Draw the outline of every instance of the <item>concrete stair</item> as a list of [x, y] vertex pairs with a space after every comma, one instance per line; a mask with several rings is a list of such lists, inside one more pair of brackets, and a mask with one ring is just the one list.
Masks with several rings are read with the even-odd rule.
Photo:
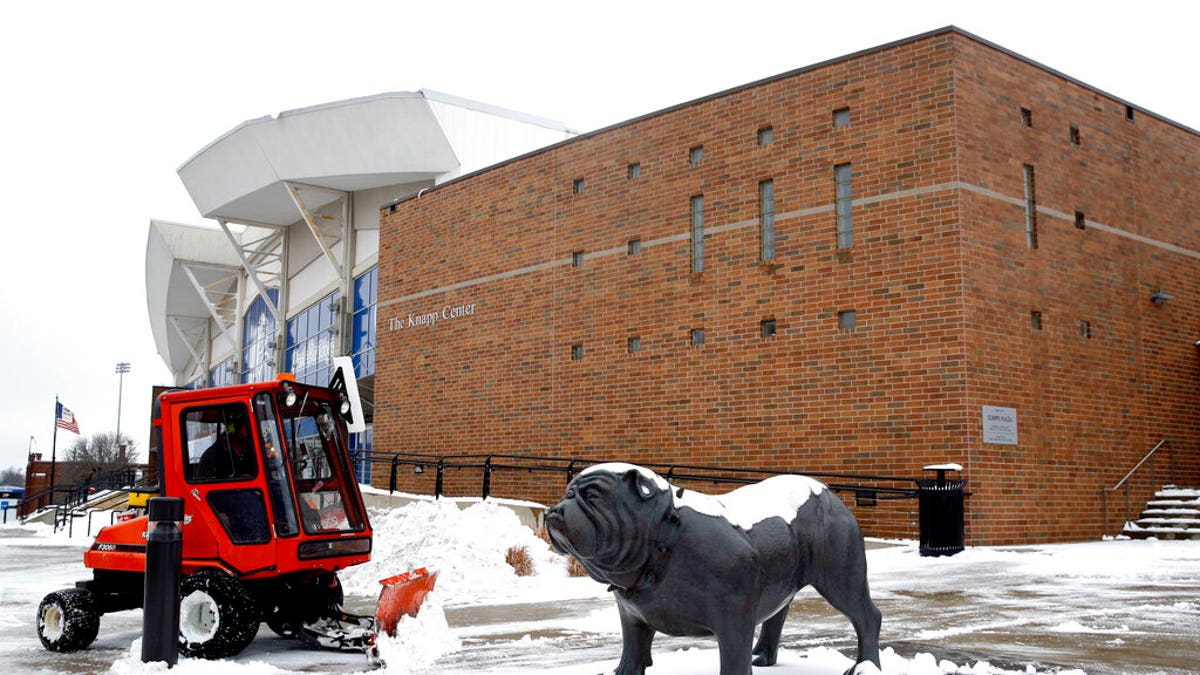
[[1136, 521], [1126, 523], [1122, 534], [1134, 539], [1200, 539], [1200, 490], [1183, 488], [1167, 485], [1157, 492], [1152, 500], [1148, 502]]
[[[87, 518], [90, 511], [109, 510], [123, 510], [128, 508], [129, 492], [114, 490], [102, 490], [88, 496], [88, 500], [64, 512], [51, 508], [44, 508], [29, 514], [23, 522], [36, 523], [41, 523], [53, 525], [56, 517], [73, 519]], [[59, 527], [65, 526], [60, 522]]]

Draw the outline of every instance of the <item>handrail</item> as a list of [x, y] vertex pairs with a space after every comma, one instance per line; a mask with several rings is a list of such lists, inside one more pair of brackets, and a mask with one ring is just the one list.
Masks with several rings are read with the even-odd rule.
[[1172, 484], [1174, 483], [1175, 477], [1173, 447], [1169, 439], [1164, 438], [1157, 443], [1118, 483], [1111, 488], [1105, 488], [1105, 492], [1115, 492], [1157, 452], [1161, 447], [1165, 445], [1172, 449], [1170, 456], [1170, 464], [1169, 466]]
[[[1114, 493], [1125, 486], [1125, 521], [1130, 522], [1132, 514], [1130, 490], [1126, 483], [1149, 461], [1153, 459], [1155, 455], [1162, 447], [1166, 446], [1168, 450], [1168, 465], [1169, 477], [1171, 484], [1175, 483], [1176, 476], [1173, 446], [1169, 439], [1163, 438], [1150, 451], [1111, 488], [1103, 487], [1100, 492], [1102, 497], [1103, 513], [1102, 535], [1107, 535], [1109, 524], [1109, 494]], [[1157, 466], [1154, 473], [1157, 478]]]
[[[35, 509], [50, 508], [55, 510], [56, 514], [84, 504], [88, 501], [89, 489], [125, 492], [150, 488], [150, 480], [157, 477], [151, 470], [152, 466], [145, 464], [131, 464], [114, 470], [100, 474], [73, 484], [59, 484], [48, 486], [37, 492], [25, 496], [17, 504], [19, 517], [24, 518], [28, 516], [28, 505], [36, 503]], [[56, 515], [55, 530], [60, 526]], [[143, 474], [140, 479], [136, 476], [139, 471]]]

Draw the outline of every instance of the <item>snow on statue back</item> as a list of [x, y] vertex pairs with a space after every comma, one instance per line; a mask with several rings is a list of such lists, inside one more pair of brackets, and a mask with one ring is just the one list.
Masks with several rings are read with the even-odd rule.
[[[856, 665], [850, 673], [878, 669], [880, 613], [870, 599], [864, 546], [859, 526], [848, 508], [821, 483], [803, 476], [777, 476], [717, 497], [678, 488], [648, 469], [628, 464], [602, 464], [588, 468], [569, 484], [564, 498], [547, 513], [545, 522], [554, 546], [577, 557], [592, 578], [611, 585], [621, 618], [624, 647], [616, 675], [641, 675], [651, 663], [651, 642], [656, 632], [687, 636], [715, 635], [720, 650], [720, 675], [750, 675], [752, 665], [774, 665], [789, 604], [797, 592], [809, 584], [850, 619], [859, 638]], [[762, 634], [751, 649], [756, 624], [763, 623]]]

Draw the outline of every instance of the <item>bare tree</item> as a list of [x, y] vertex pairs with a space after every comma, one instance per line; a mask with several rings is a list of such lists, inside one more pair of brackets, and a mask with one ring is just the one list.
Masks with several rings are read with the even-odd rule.
[[68, 450], [63, 475], [65, 482], [79, 482], [83, 480], [127, 467], [133, 464], [133, 457], [136, 452], [136, 443], [123, 433], [118, 444], [115, 433], [101, 432], [92, 435], [90, 438], [78, 437]]
[[25, 474], [24, 470], [17, 467], [13, 467], [0, 470], [0, 485], [21, 486], [25, 485]]

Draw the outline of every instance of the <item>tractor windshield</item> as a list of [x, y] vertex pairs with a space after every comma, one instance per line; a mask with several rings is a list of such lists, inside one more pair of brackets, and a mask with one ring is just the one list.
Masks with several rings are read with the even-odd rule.
[[310, 397], [306, 391], [301, 400], [291, 406], [286, 405], [285, 395], [279, 395], [279, 409], [282, 414], [282, 425], [303, 527], [307, 534], [316, 534], [345, 531], [361, 531], [364, 527], [364, 521], [357, 502], [348, 491], [351, 476], [345, 447], [332, 404], [327, 400]]

